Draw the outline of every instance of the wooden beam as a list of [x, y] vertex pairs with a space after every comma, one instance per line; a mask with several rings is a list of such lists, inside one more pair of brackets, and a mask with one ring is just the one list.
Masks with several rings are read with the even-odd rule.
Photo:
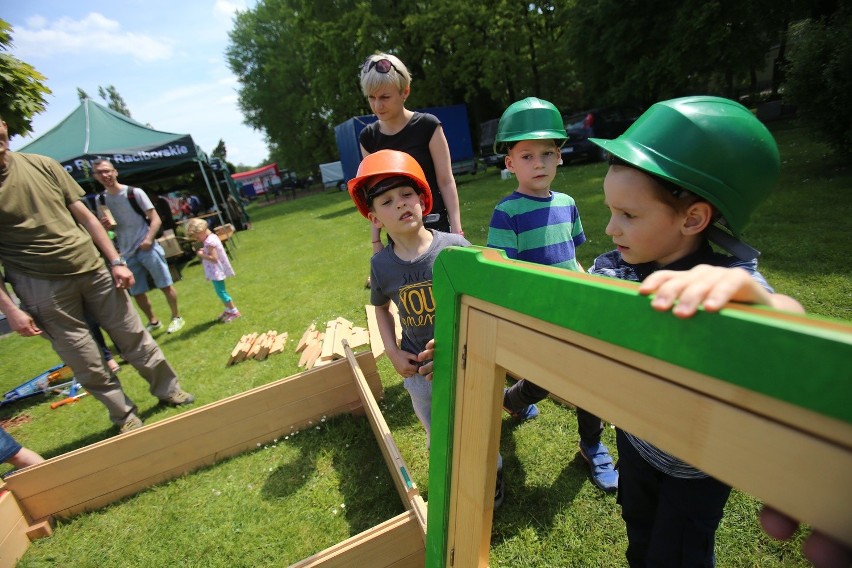
[[362, 371], [358, 366], [354, 354], [345, 339], [343, 347], [357, 389], [370, 424], [399, 494], [407, 508], [412, 508], [409, 504], [410, 500], [419, 493], [416, 485], [410, 476], [407, 465], [402, 457], [378, 405], [370, 390]]
[[0, 568], [13, 568], [24, 554], [30, 545], [30, 540], [27, 535], [28, 523], [24, 513], [19, 506], [13, 494], [8, 491], [0, 491]]
[[414, 512], [408, 511], [350, 538], [315, 555], [294, 564], [289, 568], [423, 568], [425, 560], [425, 551], [418, 521]]
[[[836, 490], [852, 485], [852, 386], [847, 369], [852, 356], [852, 325], [733, 304], [717, 314], [700, 313], [686, 320], [652, 310], [633, 284], [508, 261], [493, 251], [449, 248], [437, 257], [433, 290], [444, 315], [436, 322], [436, 347], [433, 415], [427, 567], [487, 566], [490, 538], [494, 459], [498, 444], [502, 387], [506, 373], [530, 378], [553, 394], [606, 419], [812, 527], [852, 545], [852, 494]], [[536, 294], [505, 294], [505, 290], [536, 290]]]
[[[361, 408], [361, 402], [346, 362], [341, 361], [316, 370], [301, 373], [180, 414], [131, 432], [56, 457], [6, 477], [7, 488], [14, 492], [20, 506], [28, 517], [37, 521], [51, 516], [65, 517], [104, 506], [122, 497], [134, 494], [152, 485], [166, 481], [268, 442], [323, 416], [331, 416]], [[374, 396], [381, 397], [382, 389], [374, 359], [368, 352], [356, 357]]]

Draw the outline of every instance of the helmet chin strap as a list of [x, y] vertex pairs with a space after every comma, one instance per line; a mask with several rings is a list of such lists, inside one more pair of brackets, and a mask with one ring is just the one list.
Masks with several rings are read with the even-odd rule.
[[709, 240], [723, 248], [741, 260], [746, 261], [757, 259], [761, 253], [756, 249], [738, 239], [723, 229], [719, 225], [715, 224], [709, 227], [704, 231]]

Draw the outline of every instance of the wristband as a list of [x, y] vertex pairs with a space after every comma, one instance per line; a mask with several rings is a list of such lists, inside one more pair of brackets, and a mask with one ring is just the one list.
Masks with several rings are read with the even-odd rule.
[[372, 242], [373, 244], [380, 243], [381, 243], [381, 240], [373, 240]]

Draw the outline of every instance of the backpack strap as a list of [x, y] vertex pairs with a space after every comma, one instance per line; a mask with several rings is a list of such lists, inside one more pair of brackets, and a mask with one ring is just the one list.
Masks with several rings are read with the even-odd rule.
[[147, 225], [150, 225], [150, 221], [146, 214], [142, 211], [141, 207], [138, 202], [136, 196], [136, 191], [140, 189], [128, 185], [127, 196], [129, 203], [136, 213], [140, 215], [145, 221]]

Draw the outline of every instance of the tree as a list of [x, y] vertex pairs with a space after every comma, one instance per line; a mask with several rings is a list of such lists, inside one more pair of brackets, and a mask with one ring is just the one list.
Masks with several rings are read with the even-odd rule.
[[472, 0], [462, 3], [452, 0], [376, 0], [368, 4], [354, 0], [260, 0], [253, 8], [237, 15], [227, 51], [229, 66], [240, 80], [239, 103], [248, 124], [266, 133], [272, 159], [302, 174], [310, 172], [315, 163], [338, 159], [333, 127], [351, 117], [371, 113], [359, 87], [359, 66], [369, 54], [380, 50], [398, 55], [410, 69], [413, 79], [409, 108], [467, 103], [475, 131], [479, 122], [498, 116], [507, 105], [522, 96], [538, 95], [568, 108], [576, 103], [577, 84], [565, 42], [565, 10], [554, 2], [519, 2], [515, 0]]
[[225, 143], [223, 139], [220, 139], [217, 145], [211, 154], [213, 157], [217, 157], [223, 161], [226, 161], [227, 151]]
[[92, 98], [81, 88], [77, 87], [78, 99], [82, 102], [87, 99], [88, 99]]
[[589, 102], [602, 103], [635, 101], [647, 105], [662, 99], [696, 93], [717, 94], [734, 98], [739, 92], [750, 88], [754, 69], [762, 66], [768, 49], [778, 38], [797, 0], [756, 0], [752, 2], [739, 2], [732, 0], [654, 0], [642, 3], [602, 0], [594, 3], [578, 2], [568, 10], [570, 22], [568, 44], [575, 57]]
[[[30, 65], [6, 53], [0, 53], [0, 115], [7, 124], [10, 136], [19, 135], [25, 135], [32, 131], [31, 123], [34, 116], [45, 110], [46, 103], [45, 96], [52, 92], [42, 83], [47, 79]], [[12, 47], [12, 26], [0, 18], [0, 49], [4, 52]]]
[[[99, 85], [98, 90], [99, 96], [108, 104], [108, 108], [113, 110], [130, 118], [132, 118], [130, 111], [125, 102], [114, 86], [110, 85], [105, 89]], [[83, 92], [79, 88], [77, 92]]]
[[852, 74], [852, 38], [848, 32], [852, 27], [852, 9], [848, 5], [840, 7], [833, 14], [819, 18], [810, 18], [796, 24], [793, 29], [789, 58], [790, 62], [786, 72], [786, 98], [797, 105], [799, 114], [809, 119], [826, 137], [829, 144], [841, 153], [852, 156]]

